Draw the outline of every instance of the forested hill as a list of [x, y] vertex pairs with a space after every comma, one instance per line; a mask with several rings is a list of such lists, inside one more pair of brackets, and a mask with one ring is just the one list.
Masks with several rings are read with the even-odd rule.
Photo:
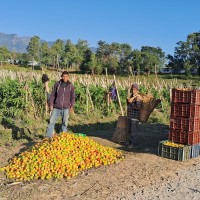
[[[6, 46], [10, 52], [11, 51], [22, 53], [25, 53], [29, 42], [31, 37], [21, 37], [16, 34], [10, 34], [0, 33], [0, 46]], [[53, 43], [54, 42], [49, 42], [47, 43], [51, 46]]]

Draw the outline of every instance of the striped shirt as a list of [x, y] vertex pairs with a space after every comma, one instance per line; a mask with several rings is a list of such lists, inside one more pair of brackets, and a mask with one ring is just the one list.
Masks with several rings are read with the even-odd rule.
[[[142, 100], [140, 95], [138, 94], [132, 102], [130, 104], [127, 100], [127, 117], [130, 119], [137, 119], [139, 120], [140, 111]], [[134, 96], [132, 95], [128, 98], [132, 98]]]

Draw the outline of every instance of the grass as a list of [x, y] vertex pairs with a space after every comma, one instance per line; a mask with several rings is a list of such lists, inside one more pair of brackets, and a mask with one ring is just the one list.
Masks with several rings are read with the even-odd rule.
[[23, 66], [11, 65], [2, 65], [4, 66], [0, 66], [0, 69], [8, 70], [17, 71], [24, 71], [22, 72], [26, 71], [27, 71], [27, 72], [32, 70], [31, 67], [27, 66]]

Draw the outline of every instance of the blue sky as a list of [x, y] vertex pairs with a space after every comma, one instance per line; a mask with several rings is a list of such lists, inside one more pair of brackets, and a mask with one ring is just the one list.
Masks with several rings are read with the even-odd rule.
[[38, 35], [42, 39], [52, 41], [59, 39], [71, 39], [74, 43], [79, 39], [87, 39], [91, 47], [96, 47], [99, 40], [103, 40], [110, 43], [112, 42], [129, 43], [135, 49], [139, 49], [144, 45], [160, 47], [167, 53], [173, 54], [176, 43], [181, 40], [185, 40], [188, 34], [200, 30], [200, 0], [31, 0], [2, 0], [0, 6], [0, 32], [7, 33], [15, 33], [20, 36], [31, 36]]

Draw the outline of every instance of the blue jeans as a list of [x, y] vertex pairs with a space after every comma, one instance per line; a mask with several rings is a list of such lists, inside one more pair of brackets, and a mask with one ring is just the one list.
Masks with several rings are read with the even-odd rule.
[[56, 121], [57, 121], [59, 116], [61, 115], [62, 117], [62, 123], [60, 132], [66, 132], [67, 130], [68, 123], [69, 113], [69, 109], [58, 109], [54, 108], [51, 114], [50, 121], [47, 127], [46, 133], [46, 137], [50, 137], [49, 138], [53, 136], [54, 129]]

